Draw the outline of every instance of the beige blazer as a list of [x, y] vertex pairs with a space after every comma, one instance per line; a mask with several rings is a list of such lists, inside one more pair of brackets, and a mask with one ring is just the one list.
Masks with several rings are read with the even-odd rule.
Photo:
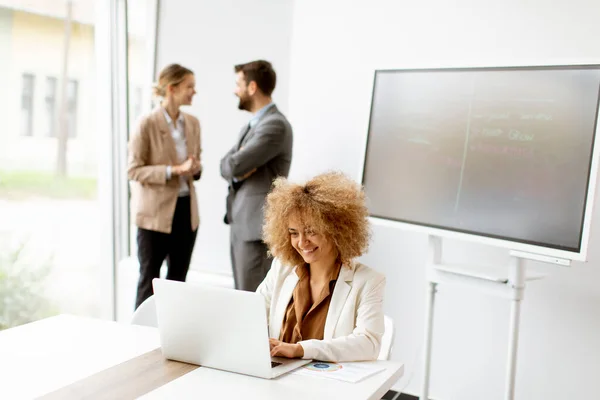
[[[180, 186], [179, 177], [173, 176], [167, 181], [166, 176], [167, 165], [174, 166], [180, 164], [177, 155], [175, 144], [161, 107], [157, 107], [149, 114], [141, 118], [135, 132], [129, 141], [128, 177], [132, 182], [131, 206], [136, 225], [141, 228], [170, 234], [172, 227], [172, 222]], [[182, 112], [184, 119], [184, 130], [188, 155], [193, 155], [200, 161], [201, 148], [200, 128], [198, 119], [191, 115]], [[196, 230], [199, 225], [199, 218], [196, 194], [194, 188], [194, 178], [198, 179], [199, 175], [187, 178], [190, 191], [191, 215], [191, 230]]]
[[[383, 299], [385, 284], [385, 276], [360, 263], [353, 263], [349, 266], [342, 266], [332, 296], [325, 324], [323, 340], [307, 340], [299, 342], [304, 350], [304, 359], [314, 359], [334, 362], [376, 360], [379, 354], [384, 327]], [[257, 290], [265, 299], [269, 321], [269, 336], [278, 340], [286, 309], [291, 299], [293, 291], [299, 280], [294, 267], [281, 265], [280, 261], [275, 259], [269, 272]]]

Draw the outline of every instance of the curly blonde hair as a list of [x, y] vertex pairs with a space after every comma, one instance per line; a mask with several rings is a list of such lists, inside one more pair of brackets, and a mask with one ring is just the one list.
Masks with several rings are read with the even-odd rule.
[[280, 259], [284, 265], [298, 265], [304, 262], [300, 254], [293, 248], [288, 230], [289, 219], [292, 215], [299, 216], [303, 224], [308, 224], [312, 230], [332, 240], [339, 253], [338, 259], [345, 265], [355, 258], [363, 254], [367, 250], [371, 234], [364, 191], [358, 184], [340, 172], [330, 172], [316, 176], [302, 185], [289, 182], [286, 178], [276, 178], [271, 192], [267, 195], [265, 207], [265, 217], [263, 229], [263, 239], [269, 248], [271, 255]]

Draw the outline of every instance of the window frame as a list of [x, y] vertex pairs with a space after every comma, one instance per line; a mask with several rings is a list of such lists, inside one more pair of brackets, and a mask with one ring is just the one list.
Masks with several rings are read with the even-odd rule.
[[[96, 57], [96, 70], [110, 70], [110, 75], [97, 77], [95, 89], [99, 104], [110, 103], [110, 108], [98, 106], [97, 121], [97, 130], [110, 133], [100, 138], [101, 153], [105, 154], [99, 165], [99, 175], [103, 177], [99, 184], [99, 201], [109, 201], [110, 207], [103, 216], [104, 228], [110, 232], [110, 238], [104, 247], [103, 260], [106, 264], [111, 266], [112, 280], [112, 314], [113, 320], [119, 319], [118, 310], [118, 264], [131, 255], [130, 242], [130, 233], [129, 186], [127, 176], [127, 147], [129, 136], [129, 115], [128, 102], [129, 98], [128, 77], [128, 29], [127, 20], [128, 0], [96, 1], [97, 16], [96, 25], [96, 38], [97, 54], [106, 54], [108, 57]], [[148, 4], [148, 11], [153, 17], [154, 24], [149, 29], [149, 41], [156, 43], [157, 24], [159, 0], [146, 0]], [[152, 65], [149, 69], [154, 73], [156, 58], [156, 47], [154, 43], [149, 56]], [[148, 75], [148, 86], [152, 81], [152, 76]]]

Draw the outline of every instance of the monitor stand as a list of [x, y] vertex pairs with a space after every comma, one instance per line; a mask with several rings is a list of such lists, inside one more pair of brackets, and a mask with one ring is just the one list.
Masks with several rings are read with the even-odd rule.
[[505, 400], [514, 400], [516, 370], [521, 302], [523, 300], [526, 281], [540, 279], [546, 275], [533, 273], [526, 275], [525, 259], [530, 259], [547, 262], [559, 265], [570, 265], [570, 260], [557, 259], [521, 252], [511, 251], [507, 270], [505, 267], [501, 273], [491, 272], [484, 268], [464, 265], [456, 266], [442, 264], [442, 240], [439, 236], [429, 235], [429, 256], [427, 270], [428, 291], [427, 296], [427, 313], [425, 321], [425, 345], [421, 399], [428, 400], [430, 376], [434, 307], [434, 300], [438, 285], [443, 283], [458, 284], [485, 291], [489, 294], [500, 296], [509, 299], [511, 303], [509, 330], [508, 356], [506, 369]]

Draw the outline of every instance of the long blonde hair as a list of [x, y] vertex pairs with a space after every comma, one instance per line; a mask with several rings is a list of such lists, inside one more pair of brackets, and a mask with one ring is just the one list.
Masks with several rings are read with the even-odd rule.
[[182, 66], [178, 64], [170, 64], [163, 68], [160, 73], [158, 81], [153, 86], [153, 92], [154, 96], [159, 97], [166, 97], [167, 88], [170, 84], [174, 86], [182, 82], [189, 74], [193, 75], [193, 72], [189, 69]]

